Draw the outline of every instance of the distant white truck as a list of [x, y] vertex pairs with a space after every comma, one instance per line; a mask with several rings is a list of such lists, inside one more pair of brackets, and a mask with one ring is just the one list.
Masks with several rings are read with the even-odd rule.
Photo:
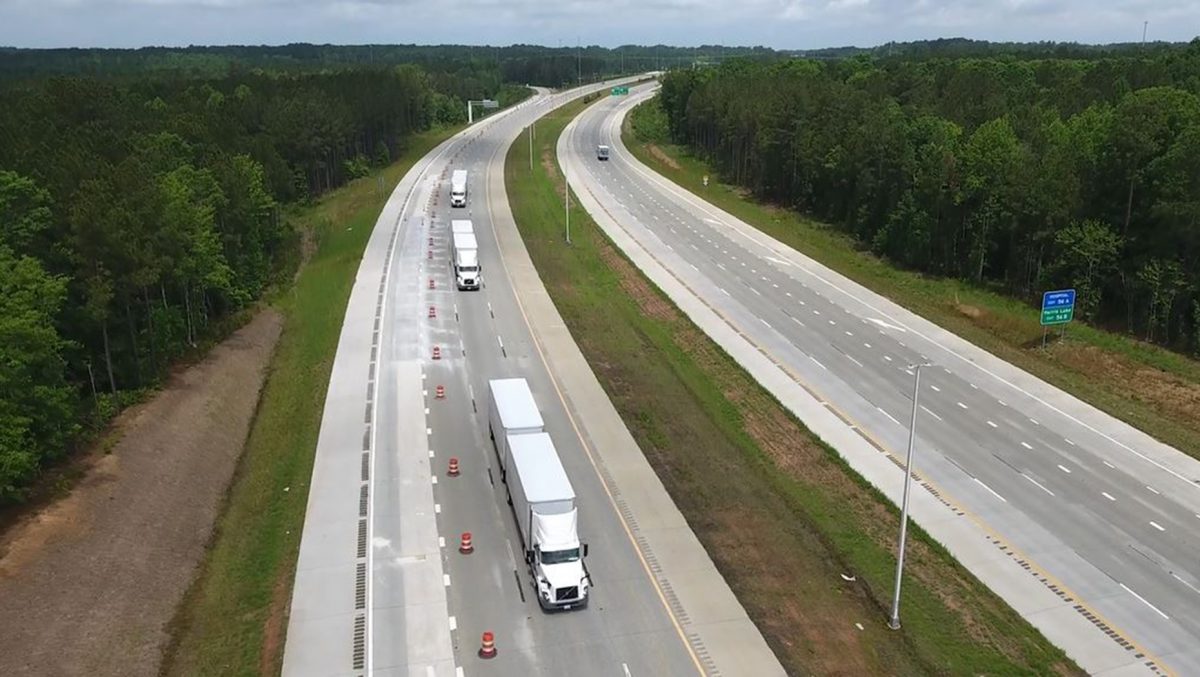
[[456, 170], [452, 172], [451, 183], [451, 187], [450, 202], [452, 207], [465, 207], [467, 198], [467, 184], [468, 172], [465, 170]]
[[543, 432], [544, 423], [528, 384], [524, 378], [489, 379], [489, 432], [501, 463], [502, 480], [507, 469], [504, 460], [508, 452], [506, 447], [508, 436]]
[[609, 160], [610, 150], [609, 146], [603, 144], [597, 145], [597, 156], [598, 160], [603, 161]]
[[481, 285], [481, 268], [477, 242], [474, 233], [452, 233], [451, 263], [454, 270], [456, 285], [459, 290], [478, 290]]
[[584, 561], [588, 545], [581, 544], [578, 534], [578, 515], [574, 492], [549, 435], [542, 433], [508, 434], [502, 464], [507, 476], [506, 490], [517, 524], [525, 560], [539, 604], [544, 609], [567, 609], [586, 606], [591, 582]]

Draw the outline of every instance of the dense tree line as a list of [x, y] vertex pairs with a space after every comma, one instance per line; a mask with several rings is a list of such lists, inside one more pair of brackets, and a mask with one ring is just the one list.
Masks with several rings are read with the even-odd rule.
[[910, 268], [995, 286], [1033, 302], [1047, 288], [1076, 286], [1081, 317], [1179, 349], [1200, 351], [1200, 38], [1182, 50], [1087, 60], [991, 58], [882, 60], [860, 57], [837, 61], [792, 60], [769, 63], [734, 62], [715, 68], [670, 72], [664, 79], [660, 103], [670, 136], [712, 160], [727, 179], [765, 198], [831, 222], [874, 251]]
[[696, 61], [711, 62], [739, 56], [777, 56], [773, 50], [761, 48], [706, 46], [695, 47], [645, 46], [628, 45], [610, 49], [597, 46], [548, 47], [532, 45], [490, 46], [352, 45], [295, 44], [279, 46], [224, 46], [173, 48], [108, 49], [88, 48], [38, 49], [0, 48], [0, 79], [20, 79], [60, 74], [85, 74], [101, 76], [135, 75], [142, 78], [148, 73], [181, 73], [193, 76], [223, 77], [232, 69], [264, 69], [274, 72], [308, 72], [340, 68], [416, 64], [433, 77], [471, 89], [473, 81], [485, 80], [484, 90], [492, 91], [502, 82], [558, 87], [621, 73], [634, 73], [689, 65]]
[[221, 78], [58, 77], [10, 82], [0, 88], [4, 111], [0, 118], [0, 503], [17, 500], [45, 462], [69, 451], [79, 432], [110, 417], [129, 394], [156, 382], [173, 360], [219, 334], [222, 319], [253, 302], [280, 273], [279, 261], [296, 235], [281, 216], [280, 203], [307, 200], [394, 158], [412, 133], [466, 117], [461, 95], [498, 96], [511, 102], [529, 90], [501, 84], [494, 68], [472, 75], [468, 91], [412, 65], [352, 68], [298, 74], [237, 70]]
[[1131, 54], [1152, 55], [1165, 51], [1174, 51], [1186, 48], [1185, 44], [1161, 42], [1137, 43], [1119, 43], [1099, 45], [1049, 41], [1022, 43], [1006, 42], [995, 42], [962, 38], [940, 38], [940, 39], [905, 42], [890, 42], [872, 47], [841, 47], [825, 48], [796, 52], [792, 55], [815, 59], [838, 59], [865, 55], [878, 58], [898, 58], [908, 60], [935, 58], [954, 58], [1012, 56], [1026, 58], [1051, 58], [1092, 59]]

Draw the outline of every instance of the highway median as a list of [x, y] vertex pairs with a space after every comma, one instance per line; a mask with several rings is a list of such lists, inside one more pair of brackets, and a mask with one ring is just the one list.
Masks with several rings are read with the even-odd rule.
[[558, 310], [625, 423], [701, 542], [789, 674], [1076, 674], [1076, 666], [918, 529], [909, 544], [903, 632], [889, 631], [886, 620], [895, 563], [893, 544], [899, 516], [891, 503], [865, 483], [702, 332], [613, 245], [580, 207], [571, 211], [571, 246], [564, 243], [563, 175], [555, 159], [555, 145], [564, 127], [586, 105], [579, 101], [538, 122], [532, 162], [527, 138], [512, 145], [506, 164], [506, 190], [526, 247]]

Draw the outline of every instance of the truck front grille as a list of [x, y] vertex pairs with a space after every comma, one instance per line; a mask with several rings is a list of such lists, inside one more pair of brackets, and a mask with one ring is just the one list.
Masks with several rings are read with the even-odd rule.
[[562, 602], [571, 601], [577, 599], [579, 596], [578, 586], [571, 586], [569, 587], [559, 588], [555, 590], [556, 601]]

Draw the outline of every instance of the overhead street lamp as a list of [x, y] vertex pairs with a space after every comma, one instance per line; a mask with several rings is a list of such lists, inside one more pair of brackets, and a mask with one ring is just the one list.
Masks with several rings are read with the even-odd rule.
[[920, 384], [920, 374], [923, 367], [931, 366], [928, 362], [908, 367], [914, 372], [914, 388], [912, 400], [912, 408], [906, 462], [904, 467], [905, 473], [898, 544], [898, 556], [891, 613], [889, 627], [894, 630], [900, 629], [899, 613], [900, 595], [905, 553], [910, 492], [912, 478]]

